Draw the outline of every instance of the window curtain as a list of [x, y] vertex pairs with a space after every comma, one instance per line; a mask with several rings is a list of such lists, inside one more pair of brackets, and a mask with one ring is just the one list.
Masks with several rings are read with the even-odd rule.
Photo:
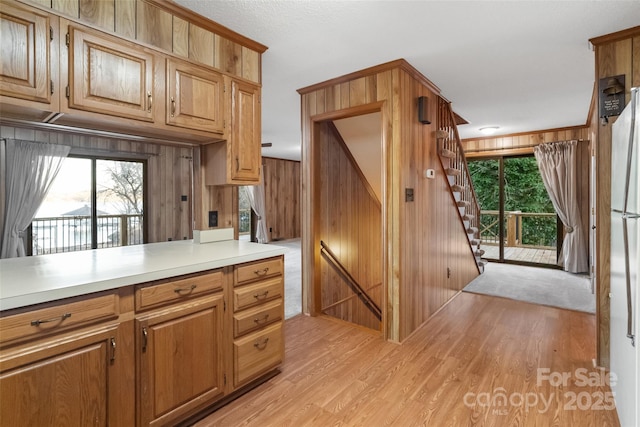
[[263, 168], [260, 169], [260, 184], [258, 185], [247, 187], [247, 192], [250, 204], [257, 217], [257, 221], [256, 238], [259, 243], [269, 243], [269, 238], [267, 230], [266, 221], [265, 194], [264, 177]]
[[60, 168], [65, 157], [69, 154], [71, 147], [62, 145], [10, 139], [6, 139], [4, 145], [6, 172], [5, 181], [5, 206], [4, 219], [0, 233], [2, 240], [0, 244], [0, 258], [9, 258], [25, 256], [24, 234], [45, 197]]
[[577, 200], [576, 159], [576, 151], [577, 141], [561, 142], [540, 144], [534, 148], [534, 154], [546, 189], [553, 204], [554, 208], [565, 228], [566, 233], [559, 259], [563, 260], [564, 270], [573, 273], [588, 272], [587, 246]]

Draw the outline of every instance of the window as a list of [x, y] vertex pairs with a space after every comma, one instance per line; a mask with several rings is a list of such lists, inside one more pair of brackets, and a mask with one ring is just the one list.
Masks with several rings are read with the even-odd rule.
[[36, 255], [139, 244], [144, 243], [146, 234], [145, 229], [144, 213], [145, 163], [140, 161], [99, 158], [68, 157], [64, 163], [31, 225], [31, 245], [32, 255]]

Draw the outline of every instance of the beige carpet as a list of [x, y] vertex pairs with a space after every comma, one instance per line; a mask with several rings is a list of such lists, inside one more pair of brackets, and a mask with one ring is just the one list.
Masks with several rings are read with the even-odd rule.
[[595, 313], [595, 295], [591, 293], [591, 285], [588, 276], [571, 274], [560, 270], [489, 262], [485, 268], [485, 272], [467, 285], [463, 290], [469, 292], [503, 297], [521, 301], [591, 313]]
[[301, 238], [269, 242], [271, 244], [287, 248], [284, 258], [285, 268], [285, 319], [290, 318], [302, 312], [301, 274]]

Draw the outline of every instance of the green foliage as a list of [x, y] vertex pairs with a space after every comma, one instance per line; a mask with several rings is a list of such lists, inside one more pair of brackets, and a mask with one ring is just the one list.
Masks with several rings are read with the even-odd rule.
[[[504, 158], [504, 211], [518, 211], [530, 213], [553, 213], [554, 209], [543, 183], [534, 157]], [[481, 210], [486, 211], [499, 211], [499, 193], [500, 161], [495, 159], [468, 161], [469, 169]], [[548, 217], [521, 217], [522, 225], [522, 236], [518, 236], [522, 244], [541, 246], [555, 246], [557, 237], [556, 216]], [[485, 215], [481, 216], [483, 240], [492, 241], [494, 235], [497, 240], [498, 231], [497, 215]]]

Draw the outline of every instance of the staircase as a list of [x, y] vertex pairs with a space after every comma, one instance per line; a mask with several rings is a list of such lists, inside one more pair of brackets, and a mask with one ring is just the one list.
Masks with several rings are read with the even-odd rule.
[[482, 258], [484, 250], [480, 248], [481, 240], [479, 231], [480, 211], [468, 168], [466, 159], [461, 144], [450, 103], [439, 97], [438, 108], [438, 118], [436, 135], [439, 158], [443, 169], [448, 178], [449, 185], [452, 196], [457, 205], [461, 222], [466, 232], [471, 250], [476, 261], [479, 272], [483, 273], [487, 261]]

